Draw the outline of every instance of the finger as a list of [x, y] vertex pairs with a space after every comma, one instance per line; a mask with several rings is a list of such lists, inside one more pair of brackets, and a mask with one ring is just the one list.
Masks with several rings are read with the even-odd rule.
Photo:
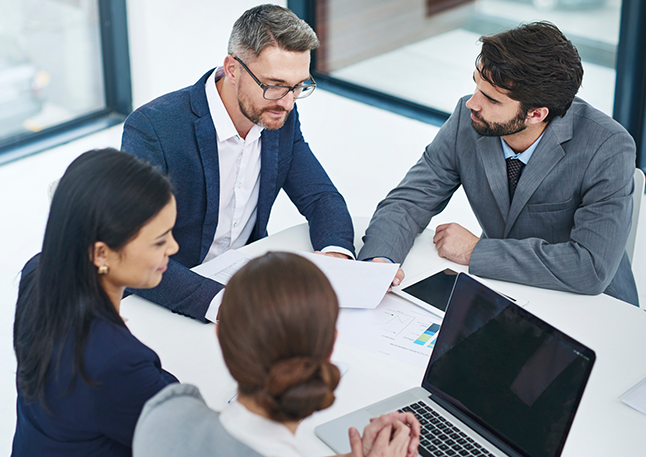
[[403, 280], [405, 276], [405, 275], [404, 271], [400, 268], [399, 268], [392, 283], [394, 287], [395, 286], [398, 286]]
[[407, 412], [408, 413], [403, 413], [405, 417], [404, 423], [408, 424], [410, 428], [413, 436], [419, 437], [421, 433], [421, 427], [420, 423], [413, 413]]
[[390, 442], [391, 437], [392, 433], [392, 424], [388, 424], [382, 428], [377, 435], [377, 436], [372, 447], [374, 449], [382, 449], [386, 447]]
[[364, 457], [362, 440], [357, 429], [352, 426], [349, 430], [349, 437], [351, 449], [351, 457]]
[[385, 414], [376, 418], [371, 418], [370, 423], [364, 428], [362, 441], [364, 445], [364, 453], [368, 454], [370, 450], [373, 446], [375, 440], [379, 432], [387, 425], [391, 424], [395, 420], [393, 415], [392, 414]]
[[408, 450], [408, 446], [411, 440], [410, 433], [410, 428], [405, 424], [399, 421], [395, 421], [392, 426], [393, 430], [391, 439], [390, 443], [391, 447], [396, 450], [396, 455], [402, 455], [407, 454]]
[[410, 430], [410, 439], [408, 447], [407, 457], [415, 457], [419, 454], [418, 449], [420, 440], [421, 430], [421, 426], [414, 414], [409, 412], [403, 413], [398, 413], [397, 419], [408, 426]]

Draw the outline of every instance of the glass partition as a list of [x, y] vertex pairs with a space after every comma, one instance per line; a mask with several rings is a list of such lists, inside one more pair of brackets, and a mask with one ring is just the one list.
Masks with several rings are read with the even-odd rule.
[[546, 20], [555, 23], [575, 45], [581, 54], [585, 74], [579, 96], [608, 114], [612, 116], [615, 91], [616, 60], [621, 14], [621, 0], [316, 0], [316, 28], [323, 45], [316, 58], [316, 71], [335, 78], [448, 113], [452, 112], [458, 99], [473, 91], [472, 71], [479, 49], [478, 38], [485, 34], [493, 34], [516, 26], [523, 22]]

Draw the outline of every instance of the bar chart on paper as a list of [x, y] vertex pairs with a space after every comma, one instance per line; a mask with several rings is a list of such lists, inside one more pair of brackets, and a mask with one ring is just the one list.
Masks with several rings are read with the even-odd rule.
[[437, 339], [437, 335], [440, 329], [440, 324], [433, 323], [429, 328], [424, 331], [414, 342], [415, 344], [428, 347], [432, 349], [434, 347], [436, 339]]

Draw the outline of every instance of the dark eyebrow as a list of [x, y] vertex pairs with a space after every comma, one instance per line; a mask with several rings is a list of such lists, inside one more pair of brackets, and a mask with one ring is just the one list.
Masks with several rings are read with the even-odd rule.
[[[275, 78], [266, 78], [266, 81], [273, 82], [277, 83], [277, 85], [281, 85], [287, 87], [291, 87], [287, 81], [281, 79]], [[297, 85], [301, 84], [311, 79], [311, 76], [308, 76], [308, 77], [302, 80], [295, 85]]]
[[155, 238], [155, 240], [159, 239], [165, 236], [172, 231], [173, 228], [168, 229], [167, 231]]
[[499, 100], [496, 99], [488, 95], [481, 90], [479, 91], [488, 99], [492, 102], [496, 103], [500, 103]]
[[[495, 103], [500, 103], [500, 101], [488, 95], [482, 91], [483, 90], [478, 89], [486, 98]], [[475, 78], [475, 74], [477, 70], [475, 70], [472, 75], [472, 78], [474, 82], [476, 82]]]

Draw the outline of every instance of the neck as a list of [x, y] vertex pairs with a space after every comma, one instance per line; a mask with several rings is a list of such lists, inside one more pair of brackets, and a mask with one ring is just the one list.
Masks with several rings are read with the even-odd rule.
[[546, 128], [548, 124], [542, 121], [541, 123], [528, 126], [526, 129], [512, 135], [504, 136], [502, 138], [510, 147], [517, 154], [522, 152], [529, 148], [542, 134]]
[[[248, 410], [253, 413], [261, 416], [267, 419], [272, 420], [269, 416], [265, 409], [258, 405], [256, 401], [251, 397], [240, 394], [236, 400], [241, 404]], [[296, 431], [300, 421], [287, 421], [285, 422], [279, 422], [284, 426], [289, 429], [292, 434], [296, 434]]]
[[118, 314], [120, 311], [120, 305], [123, 295], [125, 291], [125, 287], [117, 287], [113, 286], [102, 278], [100, 278], [100, 282], [109, 299], [115, 308]]
[[221, 79], [216, 82], [216, 87], [226, 110], [235, 127], [238, 134], [241, 138], [245, 139], [248, 133], [254, 124], [242, 113], [234, 87], [227, 79], [225, 74]]

